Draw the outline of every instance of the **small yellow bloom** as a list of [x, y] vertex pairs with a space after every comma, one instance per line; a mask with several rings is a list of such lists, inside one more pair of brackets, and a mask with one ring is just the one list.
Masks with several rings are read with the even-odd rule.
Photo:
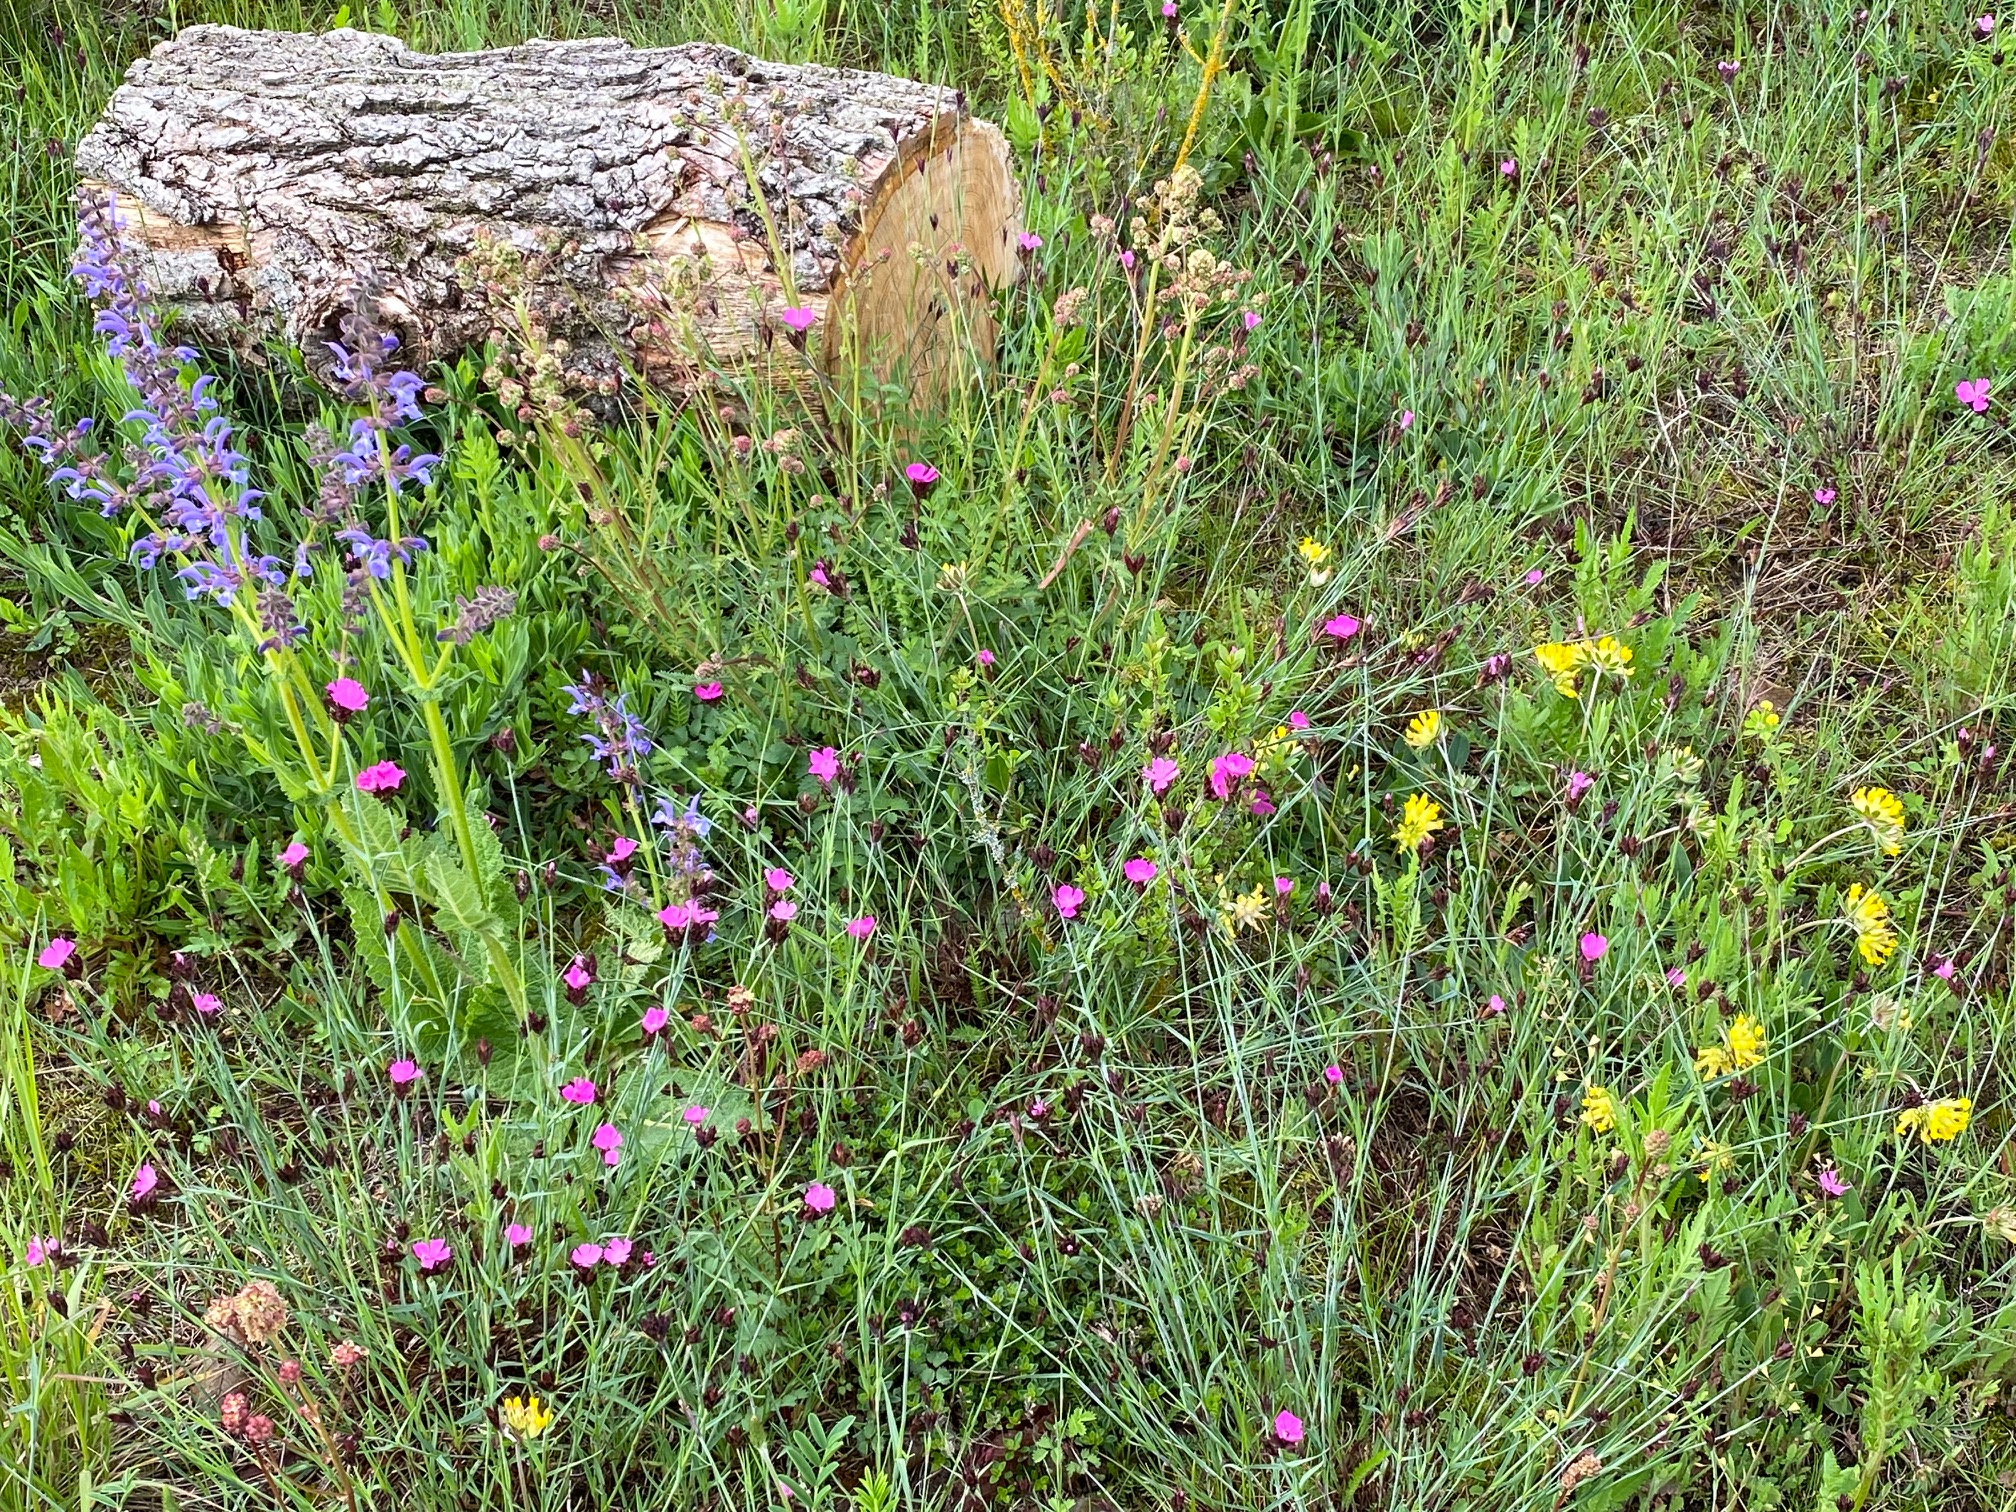
[[1252, 890], [1235, 898], [1232, 903], [1227, 919], [1227, 931], [1235, 935], [1242, 930], [1257, 929], [1268, 917], [1270, 909], [1265, 887], [1257, 884]]
[[1590, 644], [1585, 641], [1576, 643], [1546, 643], [1535, 647], [1533, 653], [1559, 693], [1569, 698], [1578, 697], [1579, 691], [1575, 677], [1588, 660]]
[[1615, 1129], [1617, 1111], [1615, 1099], [1607, 1089], [1599, 1086], [1590, 1088], [1583, 1097], [1580, 1114], [1580, 1121], [1597, 1134], [1608, 1134]]
[[1416, 714], [1406, 727], [1403, 738], [1410, 747], [1417, 750], [1423, 750], [1432, 745], [1439, 739], [1442, 725], [1442, 717], [1439, 711], [1432, 709]]
[[506, 1428], [515, 1436], [529, 1441], [540, 1437], [552, 1423], [554, 1414], [535, 1395], [528, 1398], [512, 1397], [505, 1400], [500, 1414]]
[[1923, 1143], [1952, 1141], [1965, 1131], [1971, 1119], [1971, 1100], [1963, 1097], [1941, 1099], [1901, 1113], [1896, 1124], [1896, 1135], [1903, 1139], [1915, 1132]]
[[1586, 650], [1586, 659], [1597, 675], [1607, 675], [1625, 679], [1630, 678], [1634, 670], [1631, 665], [1633, 653], [1629, 647], [1622, 645], [1614, 636], [1603, 636]]
[[1728, 1052], [1733, 1069], [1740, 1071], [1748, 1069], [1763, 1061], [1766, 1050], [1766, 1036], [1760, 1021], [1753, 1015], [1746, 1014], [1738, 1017], [1727, 1031]]
[[1312, 537], [1304, 536], [1297, 549], [1300, 555], [1313, 567], [1321, 567], [1331, 558], [1331, 550], [1328, 546], [1318, 542]]
[[1865, 787], [1855, 791], [1849, 800], [1857, 814], [1870, 829], [1884, 855], [1899, 854], [1905, 830], [1904, 812], [1901, 803], [1889, 790], [1879, 787]]
[[1710, 1045], [1697, 1050], [1694, 1063], [1696, 1074], [1704, 1080], [1713, 1080], [1728, 1074], [1734, 1069], [1732, 1060], [1727, 1050], [1720, 1045]]
[[1403, 857], [1418, 849], [1423, 840], [1444, 826], [1439, 806], [1423, 794], [1415, 793], [1406, 800], [1400, 822], [1392, 834], [1396, 848]]
[[1747, 737], [1761, 744], [1768, 742], [1783, 721], [1769, 698], [1758, 701], [1745, 716], [1742, 725], [1742, 733]]
[[1897, 948], [1900, 939], [1891, 923], [1887, 902], [1877, 892], [1866, 890], [1860, 883], [1851, 885], [1844, 899], [1844, 916], [1855, 932], [1858, 950], [1865, 963], [1871, 966], [1881, 966]]

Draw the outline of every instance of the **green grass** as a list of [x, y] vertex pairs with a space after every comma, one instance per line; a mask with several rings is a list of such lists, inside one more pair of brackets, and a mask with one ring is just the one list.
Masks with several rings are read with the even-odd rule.
[[[446, 460], [406, 518], [433, 546], [397, 577], [423, 641], [480, 585], [512, 588], [518, 607], [425, 685], [398, 669], [398, 616], [347, 631], [333, 572], [297, 588], [306, 698], [343, 663], [373, 691], [368, 713], [295, 749], [286, 670], [230, 614], [124, 562], [133, 530], [55, 494], [11, 444], [0, 459], [1, 1233], [0, 1506], [753, 1507], [798, 1507], [2011, 1508], [2016, 1228], [2008, 1097], [2016, 837], [2004, 774], [2016, 649], [2010, 118], [2016, 68], [1958, 7], [1274, 5], [1150, 14], [960, 5], [440, 2], [351, 12], [431, 48], [613, 30], [642, 43], [700, 38], [954, 82], [1011, 133], [1043, 251], [1004, 301], [1001, 362], [932, 413], [885, 394], [657, 396], [582, 450], [494, 443], [501, 413], [465, 363], [415, 431]], [[6, 166], [0, 389], [115, 418], [131, 403], [63, 272], [74, 235], [66, 156], [131, 57], [191, 20], [315, 27], [331, 13], [261, 0], [137, 7], [0, 0]], [[1196, 239], [1234, 272], [1191, 327], [1165, 338], [1116, 261], [1133, 210], [1171, 174], [1195, 113]], [[628, 897], [601, 889], [595, 862], [661, 798], [699, 795], [717, 938], [669, 946], [651, 911], [685, 890], [656, 854]], [[300, 394], [224, 375], [269, 500], [261, 547], [287, 556], [313, 492]], [[657, 743], [634, 793], [601, 773], [562, 688], [588, 670], [620, 688]], [[1532, 648], [1612, 635], [1630, 668], [1551, 687]], [[228, 1339], [205, 1310], [261, 1280], [289, 1313], [272, 1338]], [[1865, 961], [1843, 911], [1856, 884], [1886, 899], [1900, 944]], [[1895, 792], [1906, 830], [1893, 855], [1849, 802], [1871, 785]], [[391, 807], [346, 794], [349, 771], [388, 758], [411, 774]], [[1960, 1097], [1972, 1114], [1952, 1141], [1899, 1133], [1899, 1117]], [[1764, 1053], [1732, 1076], [1695, 1069], [1747, 1017]], [[557, 1416], [531, 1443], [503, 1431], [502, 1403], [535, 1393]], [[1211, 795], [1207, 764], [1230, 750], [1261, 759], [1235, 802]], [[1415, 793], [1446, 822], [1420, 852], [1392, 840]], [[790, 928], [763, 928], [770, 867], [794, 874]], [[569, 1251], [620, 1234], [634, 1258], [577, 1275]], [[77, 981], [34, 965], [53, 934], [80, 942]], [[900, 470], [921, 457], [944, 476], [914, 508]], [[274, 859], [297, 836], [312, 850], [298, 895]], [[276, 1441], [226, 1431], [234, 1388]], [[853, 761], [848, 787], [808, 775], [824, 746]], [[599, 978], [570, 1002], [559, 973], [581, 951]], [[1140, 775], [1162, 753], [1182, 774], [1158, 801]], [[1987, 376], [1987, 415], [1956, 405], [1955, 383]], [[318, 793], [307, 758], [335, 750], [341, 783]], [[423, 1275], [409, 1247], [434, 1236], [454, 1259]], [[61, 1264], [28, 1265], [29, 1239], [61, 1234]], [[126, 1192], [143, 1161], [163, 1184], [137, 1211]]]

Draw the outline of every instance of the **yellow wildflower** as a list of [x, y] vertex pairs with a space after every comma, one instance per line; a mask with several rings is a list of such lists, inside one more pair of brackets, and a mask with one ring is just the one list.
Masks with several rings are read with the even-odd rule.
[[1607, 1089], [1597, 1086], [1589, 1088], [1583, 1097], [1580, 1115], [1581, 1122], [1597, 1134], [1607, 1134], [1615, 1130], [1617, 1111], [1614, 1097]]
[[544, 1433], [553, 1421], [554, 1414], [543, 1405], [537, 1395], [528, 1398], [512, 1397], [505, 1400], [500, 1413], [504, 1425], [514, 1436], [527, 1440], [536, 1439]]
[[1713, 1080], [1728, 1074], [1734, 1069], [1732, 1059], [1728, 1051], [1722, 1045], [1710, 1045], [1697, 1050], [1694, 1063], [1696, 1074], [1704, 1080]]
[[1441, 735], [1442, 717], [1439, 711], [1431, 709], [1417, 714], [1407, 725], [1403, 738], [1412, 749], [1423, 750], [1435, 743]]
[[1963, 1097], [1941, 1099], [1905, 1111], [1899, 1116], [1896, 1126], [1897, 1137], [1904, 1138], [1915, 1132], [1923, 1143], [1947, 1142], [1955, 1139], [1966, 1130], [1971, 1119], [1971, 1100]]
[[1333, 553], [1328, 546], [1306, 535], [1297, 547], [1298, 552], [1308, 564], [1310, 585], [1319, 587], [1326, 583], [1332, 572], [1328, 565]]
[[1879, 787], [1863, 787], [1851, 794], [1851, 805], [1873, 834], [1883, 854], [1898, 855], [1905, 830], [1904, 813], [1901, 803], [1889, 790]]
[[1766, 1034], [1759, 1020], [1753, 1015], [1746, 1014], [1738, 1017], [1727, 1031], [1728, 1052], [1733, 1068], [1738, 1071], [1747, 1070], [1763, 1060], [1766, 1049]]
[[1870, 966], [1881, 966], [1898, 946], [1899, 938], [1891, 923], [1887, 903], [1880, 894], [1866, 889], [1859, 883], [1850, 886], [1844, 901], [1844, 917], [1854, 930], [1861, 958]]
[[1990, 1209], [1982, 1218], [1983, 1226], [2009, 1244], [2016, 1245], [2016, 1210], [2006, 1206]]
[[1634, 652], [1612, 636], [1603, 636], [1585, 651], [1586, 659], [1596, 673], [1626, 679], [1631, 678], [1634, 669], [1630, 666]]
[[1242, 930], [1258, 928], [1268, 915], [1269, 905], [1264, 886], [1256, 885], [1251, 891], [1234, 899], [1228, 918], [1228, 929], [1233, 935]]
[[1404, 856], [1418, 849], [1422, 841], [1438, 829], [1444, 827], [1439, 806], [1423, 794], [1415, 793], [1406, 800], [1400, 822], [1394, 831], [1393, 837], [1397, 850]]
[[1536, 646], [1533, 653], [1559, 693], [1570, 698], [1577, 697], [1579, 692], [1575, 677], [1588, 660], [1589, 642], [1574, 643], [1554, 642]]
[[1761, 744], [1768, 742], [1782, 722], [1773, 702], [1767, 698], [1757, 702], [1746, 715], [1742, 724], [1742, 734]]

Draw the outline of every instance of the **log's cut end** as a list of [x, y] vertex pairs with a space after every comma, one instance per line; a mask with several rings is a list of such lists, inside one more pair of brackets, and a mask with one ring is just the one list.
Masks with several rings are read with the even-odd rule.
[[857, 364], [932, 398], [994, 354], [993, 293], [1017, 275], [1020, 195], [1004, 138], [951, 91], [885, 75], [764, 62], [716, 45], [637, 50], [618, 40], [539, 42], [489, 52], [429, 55], [377, 34], [263, 32], [192, 26], [136, 63], [77, 152], [84, 193], [110, 196], [149, 263], [155, 289], [195, 338], [233, 346], [253, 361], [276, 338], [322, 364], [346, 314], [360, 307], [402, 339], [409, 364], [445, 359], [505, 332], [534, 328], [575, 387], [610, 389], [627, 370], [676, 384], [706, 371], [760, 369], [789, 382], [811, 361], [836, 374]]

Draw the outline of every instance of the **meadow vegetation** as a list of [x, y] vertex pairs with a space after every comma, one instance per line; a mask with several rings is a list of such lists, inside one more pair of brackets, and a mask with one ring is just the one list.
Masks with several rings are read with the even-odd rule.
[[[0, 1142], [0, 1507], [1331, 1508], [2001, 1508], [2016, 1505], [2016, 1172], [2010, 1142], [2016, 706], [2016, 276], [2016, 66], [1997, 21], [1948, 4], [1208, 0], [1053, 7], [1040, 0], [350, 0], [0, 0], [5, 246], [0, 259]], [[541, 334], [502, 299], [494, 349], [421, 374], [360, 321], [325, 389], [286, 351], [255, 368], [175, 346], [100, 206], [76, 200], [68, 154], [133, 56], [190, 21], [393, 30], [426, 49], [614, 31], [642, 44], [697, 39], [954, 84], [1009, 133], [1025, 183], [1023, 277], [999, 293], [1003, 350], [930, 408], [861, 373], [767, 387], [733, 371], [594, 411], [538, 382]]]

